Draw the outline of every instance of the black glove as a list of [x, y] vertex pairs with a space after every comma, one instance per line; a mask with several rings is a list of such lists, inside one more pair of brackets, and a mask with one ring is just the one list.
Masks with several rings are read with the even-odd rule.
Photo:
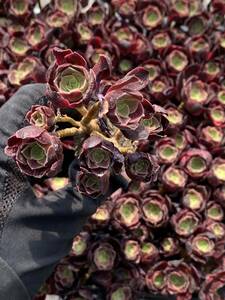
[[[0, 299], [9, 300], [24, 300], [32, 298], [38, 290], [41, 285], [50, 274], [57, 263], [61, 258], [67, 255], [71, 248], [72, 241], [75, 235], [79, 233], [87, 219], [90, 215], [94, 213], [99, 203], [94, 199], [83, 197], [69, 186], [56, 192], [49, 194], [42, 199], [37, 199], [34, 194], [27, 178], [20, 173], [15, 163], [4, 154], [4, 150], [8, 137], [20, 128], [24, 126], [24, 116], [33, 104], [46, 104], [48, 100], [44, 97], [45, 91], [45, 84], [35, 84], [22, 87], [0, 110], [0, 221]], [[114, 191], [124, 184], [117, 177], [111, 184], [110, 191]]]

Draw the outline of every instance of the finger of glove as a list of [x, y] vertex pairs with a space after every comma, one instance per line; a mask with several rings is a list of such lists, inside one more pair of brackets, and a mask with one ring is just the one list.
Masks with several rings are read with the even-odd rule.
[[46, 84], [30, 84], [22, 87], [1, 107], [0, 112], [0, 148], [4, 148], [7, 142], [8, 138], [24, 125], [24, 118], [26, 113], [28, 112], [32, 105], [39, 104], [43, 104], [43, 105], [47, 103], [47, 98], [43, 97], [45, 94]]

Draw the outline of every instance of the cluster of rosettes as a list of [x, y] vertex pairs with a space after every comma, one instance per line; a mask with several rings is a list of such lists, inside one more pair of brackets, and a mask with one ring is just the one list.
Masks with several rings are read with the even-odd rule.
[[[190, 185], [183, 195], [183, 204], [179, 204], [166, 194], [162, 192], [144, 187], [138, 192], [129, 192], [125, 193], [119, 190], [112, 195], [109, 200], [100, 206], [85, 227], [84, 231], [74, 238], [70, 254], [61, 262], [38, 295], [36, 299], [41, 299], [43, 293], [58, 294], [67, 299], [71, 300], [82, 295], [82, 299], [90, 300], [95, 299], [123, 300], [146, 299], [152, 295], [174, 296], [178, 300], [189, 300], [193, 299], [208, 300], [223, 299], [225, 282], [225, 227], [222, 218], [218, 218], [218, 207], [211, 208], [211, 201], [207, 200], [208, 191], [201, 186]], [[201, 208], [186, 208], [184, 202], [188, 194], [191, 195], [191, 202], [197, 204], [199, 199], [197, 195], [201, 195]]]
[[[60, 171], [63, 161], [63, 145], [75, 150], [78, 166], [71, 171], [71, 179], [76, 185], [80, 193], [95, 198], [108, 193], [110, 176], [126, 172], [129, 178], [137, 182], [152, 182], [156, 180], [159, 169], [156, 156], [145, 151], [139, 150], [139, 142], [144, 139], [150, 142], [151, 138], [159, 137], [159, 133], [165, 129], [166, 123], [166, 114], [163, 108], [151, 104], [143, 92], [148, 83], [148, 72], [142, 67], [138, 67], [127, 73], [123, 78], [116, 81], [110, 78], [111, 65], [108, 57], [102, 55], [93, 68], [89, 68], [85, 59], [79, 54], [70, 50], [61, 50], [55, 47], [53, 51], [55, 60], [48, 70], [47, 98], [50, 106], [34, 105], [26, 115], [26, 121], [29, 125], [19, 130], [9, 138], [5, 153], [15, 159], [18, 166], [24, 174], [40, 178], [44, 176], [54, 176]], [[152, 119], [157, 120], [159, 126], [152, 126]], [[63, 110], [67, 109], [67, 115], [62, 114]], [[76, 118], [69, 116], [77, 112]], [[59, 128], [61, 123], [65, 123], [63, 128]], [[65, 124], [70, 124], [67, 128]]]
[[[38, 177], [56, 175], [64, 161], [63, 170], [69, 153], [74, 151], [81, 164], [72, 170], [80, 192], [96, 197], [107, 191], [111, 175], [122, 174], [130, 177], [129, 193], [118, 195], [102, 206], [91, 219], [86, 231], [76, 238], [71, 255], [61, 263], [38, 299], [44, 299], [46, 294], [57, 294], [68, 300], [83, 299], [131, 300], [150, 298], [154, 294], [172, 295], [180, 300], [188, 300], [197, 297], [201, 300], [223, 300], [225, 281], [224, 273], [225, 191], [225, 78], [225, 5], [223, 0], [204, 1], [200, 0], [97, 0], [53, 0], [43, 8], [34, 0], [5, 0], [0, 5], [0, 103], [4, 102], [23, 84], [29, 82], [48, 82], [47, 95], [51, 105], [33, 107], [26, 117], [28, 129], [23, 128], [9, 140], [7, 153], [16, 159], [18, 165], [24, 173]], [[48, 191], [49, 181], [47, 185], [35, 185], [36, 192], [41, 195]]]

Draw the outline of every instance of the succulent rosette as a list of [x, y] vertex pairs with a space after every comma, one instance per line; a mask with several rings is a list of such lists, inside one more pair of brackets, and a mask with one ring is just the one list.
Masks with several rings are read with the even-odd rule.
[[113, 225], [117, 228], [127, 228], [131, 229], [136, 228], [139, 226], [140, 222], [140, 217], [141, 219], [139, 204], [139, 199], [136, 195], [131, 193], [129, 193], [119, 196], [114, 199], [113, 198], [114, 206], [112, 213], [112, 219]]
[[161, 250], [160, 248], [160, 253], [165, 257], [170, 257], [175, 255], [179, 253], [180, 251], [180, 247], [178, 239], [171, 237], [166, 237], [160, 242]]
[[23, 59], [29, 51], [30, 47], [27, 42], [24, 38], [24, 37], [20, 35], [18, 36], [13, 36], [10, 38], [8, 46], [10, 54], [11, 55], [15, 58], [15, 61], [19, 61]]
[[148, 72], [144, 68], [140, 67], [133, 70], [126, 74], [124, 78], [118, 81], [109, 88], [104, 98], [104, 102], [103, 113], [106, 113], [110, 121], [117, 127], [121, 129], [126, 132], [126, 130], [133, 131], [137, 129], [139, 125], [141, 120], [145, 116], [144, 101], [148, 106], [152, 106], [147, 104], [147, 101], [139, 91], [147, 85], [148, 81]]
[[109, 294], [107, 298], [107, 300], [131, 300], [133, 299], [132, 290], [129, 285], [119, 285], [119, 284], [111, 287]]
[[225, 159], [218, 157], [216, 157], [212, 162], [211, 168], [209, 173], [208, 175], [208, 179], [211, 185], [216, 186], [220, 185], [225, 183]]
[[[90, 97], [94, 90], [95, 86], [95, 81], [98, 74], [101, 71], [100, 68], [103, 61], [99, 62], [99, 65], [94, 67], [93, 69], [88, 69], [87, 63], [83, 57], [76, 52], [69, 50], [54, 49], [53, 52], [56, 60], [50, 68], [47, 76], [48, 84], [48, 94], [53, 103], [57, 106], [73, 108], [80, 105]], [[107, 60], [106, 58], [102, 58], [102, 60]]]
[[75, 14], [77, 10], [78, 1], [76, 0], [56, 0], [54, 1], [55, 9], [60, 11], [70, 16]]
[[209, 195], [210, 195], [205, 186], [203, 186], [196, 184], [189, 184], [184, 191], [183, 194], [182, 202], [185, 207], [196, 212], [200, 212], [203, 211], [206, 205], [207, 200], [208, 202]]
[[44, 129], [39, 127], [33, 126], [28, 126], [19, 130], [13, 135], [9, 138], [8, 143], [5, 149], [5, 153], [16, 161], [17, 165], [22, 172], [27, 175], [35, 177], [40, 178], [44, 176], [53, 176], [57, 174], [60, 170], [62, 165], [63, 159], [63, 152], [62, 145], [58, 137], [54, 135], [49, 133]]
[[62, 290], [65, 288], [71, 288], [76, 278], [74, 271], [74, 269], [70, 264], [66, 263], [60, 263], [56, 268], [54, 276], [55, 285], [56, 285], [58, 290]]
[[211, 233], [212, 232], [206, 231], [202, 233], [201, 232], [194, 235], [189, 238], [186, 244], [186, 248], [190, 257], [195, 261], [204, 264], [211, 258], [215, 255], [216, 251], [216, 241], [215, 236]]
[[36, 21], [34, 21], [29, 27], [27, 31], [27, 40], [33, 49], [38, 50], [42, 50], [44, 46], [45, 47], [47, 42], [46, 39], [46, 24], [38, 20]]
[[83, 142], [81, 153], [80, 152], [81, 167], [90, 171], [94, 174], [100, 175], [105, 173], [112, 168], [116, 173], [119, 173], [123, 164], [124, 158], [123, 156], [112, 143], [102, 139], [101, 137], [96, 136], [92, 136], [87, 139]]
[[160, 164], [165, 164], [167, 165], [175, 163], [179, 156], [179, 150], [176, 145], [175, 140], [174, 140], [171, 138], [162, 138], [155, 144], [156, 150], [156, 155], [157, 159]]
[[204, 177], [202, 176], [206, 176], [210, 168], [212, 162], [212, 158], [211, 153], [207, 151], [202, 149], [193, 148], [189, 150], [188, 150], [181, 155], [180, 162], [180, 166], [184, 169], [187, 174], [193, 178], [199, 179]]
[[86, 170], [82, 170], [77, 172], [76, 177], [76, 186], [78, 190], [80, 193], [93, 198], [96, 198], [106, 194], [108, 192], [109, 186], [109, 179], [110, 175], [109, 172], [105, 173], [100, 176]]
[[193, 265], [188, 265], [181, 261], [162, 261], [157, 263], [147, 272], [145, 280], [148, 288], [152, 291], [156, 293], [160, 293], [164, 295], [176, 295], [178, 300], [184, 299], [188, 299], [188, 300], [192, 298], [192, 294], [199, 289], [200, 277], [197, 271]]
[[182, 72], [188, 65], [189, 61], [188, 60], [188, 55], [186, 50], [185, 49], [185, 48], [177, 46], [170, 46], [165, 52], [166, 62], [168, 71], [176, 76], [178, 72], [179, 73]]
[[163, 171], [162, 178], [162, 182], [164, 186], [169, 192], [173, 192], [182, 190], [185, 188], [187, 181], [188, 178], [186, 173], [180, 168], [176, 166], [172, 166]]
[[159, 252], [155, 245], [153, 243], [149, 242], [146, 241], [141, 244], [141, 250], [140, 248], [141, 254], [141, 263], [146, 264], [146, 263], [150, 263], [154, 262], [159, 259]]
[[160, 227], [161, 227], [167, 223], [169, 219], [169, 212], [171, 205], [170, 200], [168, 197], [164, 197], [157, 193], [157, 192], [153, 190], [146, 193], [146, 192], [142, 195], [143, 199], [141, 203], [141, 206], [142, 216], [146, 223], [148, 225], [155, 228]]
[[219, 151], [224, 144], [224, 133], [222, 128], [214, 126], [207, 126], [202, 128], [201, 129], [199, 135], [199, 139], [202, 144], [206, 145], [207, 148], [214, 152]]
[[98, 270], [102, 270], [107, 271], [112, 270], [113, 267], [116, 259], [116, 252], [111, 244], [104, 242], [106, 243], [101, 243], [98, 245], [96, 245], [96, 248], [92, 250], [93, 261], [95, 265]]
[[221, 222], [217, 222], [209, 218], [210, 219], [206, 219], [203, 225], [208, 231], [212, 232], [216, 239], [220, 240], [225, 238], [225, 224], [224, 224]]
[[152, 156], [147, 153], [139, 152], [135, 152], [137, 153], [127, 154], [125, 158], [125, 167], [127, 175], [133, 180], [140, 181], [149, 182], [156, 181], [157, 177], [157, 174], [159, 170], [159, 167], [156, 160], [154, 156]]
[[92, 226], [101, 227], [107, 226], [110, 221], [110, 215], [112, 208], [109, 206], [111, 206], [108, 201], [107, 203], [102, 204], [101, 206], [97, 208], [96, 212], [91, 216], [91, 222]]
[[202, 285], [200, 290], [199, 295], [200, 300], [215, 300], [213, 299], [219, 300], [223, 300], [224, 298], [223, 291], [225, 284], [225, 272], [224, 268], [219, 268], [213, 272], [208, 274], [205, 279], [205, 280]]
[[25, 118], [29, 123], [31, 125], [42, 128], [48, 130], [52, 128], [54, 126], [55, 122], [55, 114], [53, 110], [47, 106], [35, 105], [33, 105], [26, 115]]
[[207, 218], [211, 219], [215, 221], [222, 221], [224, 218], [224, 210], [220, 204], [215, 201], [209, 201], [207, 204], [205, 213]]
[[225, 111], [223, 106], [221, 105], [210, 105], [208, 111], [208, 116], [213, 124], [213, 125], [218, 127], [223, 128], [225, 127]]
[[171, 221], [172, 224], [175, 231], [179, 236], [183, 237], [187, 237], [193, 234], [199, 226], [200, 222], [199, 216], [195, 213], [187, 209], [183, 209], [181, 210], [172, 216]]
[[141, 257], [141, 250], [139, 242], [135, 240], [127, 240], [125, 241], [124, 242], [123, 249], [123, 253], [125, 257], [125, 259], [131, 262], [139, 264]]

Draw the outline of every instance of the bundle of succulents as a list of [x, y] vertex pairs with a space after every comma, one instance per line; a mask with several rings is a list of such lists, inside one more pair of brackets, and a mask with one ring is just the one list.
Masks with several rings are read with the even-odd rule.
[[[34, 178], [33, 187], [38, 198], [69, 183], [85, 197], [94, 198], [102, 203], [78, 236], [74, 240], [70, 254], [60, 262], [35, 299], [43, 300], [47, 294], [59, 295], [63, 300], [134, 300], [138, 299], [225, 300], [225, 16], [225, 0], [107, 0], [52, 0], [46, 6], [35, 0], [6, 0], [0, 2], [0, 104], [6, 102], [19, 87], [27, 83], [46, 83], [45, 105], [32, 106], [25, 117], [25, 126], [10, 136], [5, 152], [14, 159], [21, 172]], [[109, 183], [117, 177], [122, 178], [128, 183], [111, 195]]]

